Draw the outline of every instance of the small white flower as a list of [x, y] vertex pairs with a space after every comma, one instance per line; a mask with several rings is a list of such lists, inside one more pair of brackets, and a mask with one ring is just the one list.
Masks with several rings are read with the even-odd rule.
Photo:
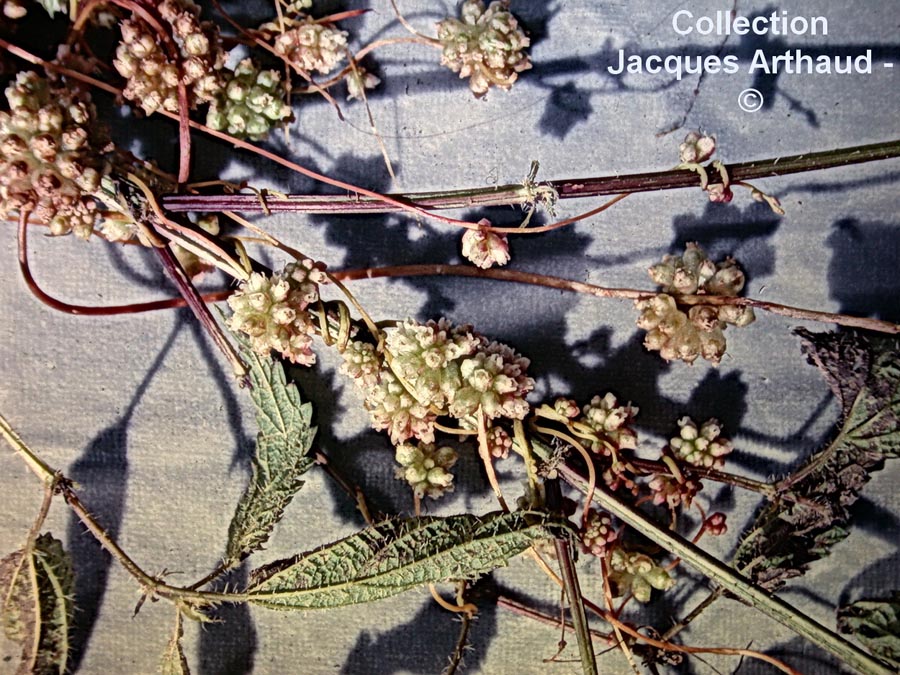
[[478, 222], [480, 229], [467, 229], [462, 238], [462, 253], [464, 257], [480, 268], [487, 269], [495, 265], [502, 266], [508, 263], [510, 259], [509, 245], [505, 234], [499, 234], [490, 230], [490, 221], [483, 219]]

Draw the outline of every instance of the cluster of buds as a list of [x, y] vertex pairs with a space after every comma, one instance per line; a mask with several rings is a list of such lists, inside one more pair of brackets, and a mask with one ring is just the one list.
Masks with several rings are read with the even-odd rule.
[[393, 356], [392, 364], [393, 372], [408, 385], [412, 394], [424, 405], [442, 409], [462, 384], [459, 363], [461, 357], [473, 354], [479, 342], [467, 326], [454, 327], [446, 319], [421, 324], [412, 320], [406, 320], [387, 336], [385, 349]]
[[705, 294], [729, 296], [737, 296], [745, 285], [745, 276], [734, 259], [728, 258], [718, 263], [713, 262], [697, 243], [687, 243], [684, 255], [679, 256], [665, 255], [661, 262], [650, 267], [648, 272], [652, 280], [662, 287], [663, 292], [681, 294]]
[[636, 498], [640, 492], [641, 486], [637, 481], [635, 469], [630, 462], [621, 460], [614, 460], [605, 468], [601, 474], [602, 479], [611, 492], [616, 492], [627, 493]]
[[238, 138], [262, 139], [274, 128], [286, 122], [291, 116], [291, 107], [284, 102], [284, 93], [279, 73], [274, 70], [261, 70], [249, 59], [244, 59], [238, 64], [233, 73], [228, 73], [224, 87], [220, 93], [211, 104], [207, 116], [207, 126], [218, 131], [223, 131]]
[[655, 474], [647, 484], [653, 496], [653, 503], [657, 505], [666, 505], [671, 511], [682, 505], [689, 507], [697, 493], [702, 489], [702, 483], [692, 478], [677, 477], [660, 474]]
[[479, 408], [489, 418], [505, 417], [515, 419], [523, 419], [531, 408], [524, 398], [534, 387], [534, 380], [526, 375], [530, 361], [506, 345], [481, 338], [476, 351], [468, 358], [463, 359], [459, 366], [462, 384], [449, 402], [449, 411], [452, 416], [460, 418], [475, 414]]
[[686, 136], [684, 140], [679, 147], [679, 155], [680, 159], [683, 164], [698, 164], [707, 160], [715, 153], [716, 147], [716, 141], [715, 137], [704, 134], [698, 131], [691, 131]]
[[453, 490], [453, 475], [449, 471], [457, 461], [458, 455], [454, 449], [448, 446], [438, 447], [431, 443], [408, 444], [404, 443], [396, 448], [395, 459], [401, 465], [396, 469], [395, 478], [406, 480], [413, 489], [416, 497], [421, 498], [425, 496], [436, 499]]
[[462, 252], [463, 256], [478, 267], [484, 269], [490, 268], [495, 265], [502, 266], [509, 262], [510, 256], [508, 240], [505, 234], [495, 233], [489, 229], [491, 224], [489, 220], [483, 219], [478, 222], [479, 229], [467, 229], [462, 238]]
[[613, 588], [614, 595], [621, 596], [630, 592], [638, 602], [645, 603], [649, 601], [653, 589], [664, 591], [674, 586], [674, 580], [665, 569], [648, 556], [641, 553], [627, 551], [620, 546], [613, 548], [609, 556], [609, 580]]
[[94, 111], [88, 99], [68, 89], [51, 89], [47, 81], [33, 72], [21, 72], [5, 91], [10, 111], [0, 113], [0, 217], [6, 218], [11, 211], [30, 211], [36, 220], [49, 226], [51, 234], [60, 235], [72, 232], [85, 240], [93, 232], [96, 216], [96, 203], [91, 195], [99, 188], [103, 168], [97, 158], [98, 139], [93, 135], [91, 127]]
[[128, 80], [123, 92], [126, 98], [136, 102], [148, 115], [160, 109], [172, 112], [178, 112], [178, 84], [180, 80], [187, 87], [189, 107], [193, 108], [199, 104], [211, 102], [220, 92], [225, 83], [221, 73], [227, 57], [220, 43], [218, 30], [211, 22], [199, 22], [200, 8], [190, 0], [164, 0], [157, 7], [159, 14], [171, 29], [172, 40], [178, 52], [177, 57], [168, 53], [166, 42], [149, 25], [134, 17], [121, 23], [122, 40], [117, 48], [113, 64], [121, 75]]
[[694, 305], [686, 312], [679, 308], [672, 294], [687, 295], [712, 295], [736, 297], [744, 287], [745, 277], [733, 258], [715, 264], [696, 243], [689, 243], [683, 256], [665, 255], [662, 262], [650, 267], [648, 271], [651, 279], [662, 287], [663, 292], [651, 298], [637, 301], [635, 305], [641, 312], [636, 325], [648, 332], [644, 342], [646, 349], [658, 351], [665, 360], [681, 359], [691, 364], [699, 355], [715, 364], [721, 360], [727, 346], [723, 331], [728, 324], [740, 327], [748, 325], [756, 319], [752, 308], [738, 305]]
[[383, 368], [379, 371], [377, 379], [373, 385], [366, 387], [363, 380], [355, 380], [365, 395], [365, 406], [370, 415], [374, 429], [387, 431], [393, 443], [398, 444], [414, 437], [425, 442], [434, 442], [434, 426], [437, 416], [434, 412], [417, 400], [391, 370]]
[[357, 65], [350, 69], [344, 79], [347, 87], [347, 100], [359, 99], [362, 100], [365, 98], [365, 90], [376, 88], [381, 81], [378, 77]]
[[[710, 201], [714, 203], [730, 203], [734, 196], [731, 186], [731, 180], [726, 167], [721, 161], [716, 160], [711, 163], [711, 167], [717, 171], [721, 178], [721, 182], [710, 183], [706, 167], [700, 165], [711, 157], [715, 153], [717, 145], [715, 137], [696, 131], [690, 131], [679, 147], [680, 164], [675, 168], [692, 170], [700, 176], [701, 187], [707, 194]], [[751, 190], [752, 196], [755, 201], [766, 203], [777, 215], [784, 215], [785, 211], [782, 208], [778, 199], [745, 182], [737, 183]]]
[[530, 46], [530, 41], [518, 24], [517, 20], [508, 10], [509, 0], [495, 0], [486, 8], [482, 0], [466, 0], [461, 6], [459, 19], [448, 18], [438, 23], [438, 40], [443, 48], [441, 63], [459, 74], [460, 78], [469, 78], [470, 89], [477, 96], [483, 96], [494, 85], [507, 89], [515, 82], [520, 72], [531, 68], [531, 63], [525, 50]]
[[487, 443], [490, 455], [496, 459], [504, 459], [508, 457], [509, 452], [513, 445], [513, 441], [509, 434], [501, 426], [489, 426], [486, 432], [487, 438]]
[[616, 397], [612, 393], [608, 393], [603, 396], [594, 396], [588, 405], [584, 406], [582, 416], [578, 421], [587, 426], [593, 433], [593, 438], [586, 441], [592, 451], [602, 455], [609, 455], [620, 448], [631, 449], [637, 449], [637, 435], [633, 427], [634, 419], [640, 409], [631, 405], [620, 405]]
[[315, 355], [311, 349], [314, 325], [307, 311], [308, 306], [319, 300], [318, 285], [327, 281], [323, 266], [308, 259], [288, 265], [282, 273], [269, 276], [254, 272], [227, 301], [234, 314], [229, 319], [229, 328], [247, 335], [253, 351], [266, 356], [273, 350], [292, 362], [304, 365], [312, 365], [315, 361]]
[[732, 452], [733, 448], [731, 441], [721, 436], [721, 425], [717, 420], [711, 419], [705, 422], [698, 428], [695, 422], [689, 417], [683, 417], [678, 422], [680, 436], [670, 439], [669, 446], [676, 457], [689, 464], [700, 467], [718, 469], [724, 465], [724, 457]]
[[[293, 24], [289, 29], [278, 32], [274, 40], [274, 50], [290, 64], [308, 73], [316, 72], [326, 74], [332, 72], [345, 55], [347, 47], [347, 32], [339, 30], [330, 24], [317, 21], [308, 16]], [[260, 28], [264, 30], [279, 29], [276, 24], [265, 24]]]
[[581, 545], [584, 552], [600, 557], [604, 555], [610, 547], [618, 538], [618, 533], [613, 526], [612, 517], [608, 512], [591, 509], [588, 514], [585, 526], [580, 534]]
[[[401, 443], [413, 437], [430, 443], [434, 437], [434, 421], [438, 415], [449, 415], [470, 423], [471, 417], [479, 412], [489, 419], [501, 417], [523, 419], [530, 408], [524, 397], [534, 388], [534, 380], [525, 374], [529, 361], [504, 344], [490, 341], [474, 332], [467, 326], [453, 326], [444, 319], [421, 324], [412, 320], [404, 321], [386, 337], [384, 359], [380, 359], [371, 345], [360, 341], [351, 343], [345, 351], [342, 372], [353, 377], [363, 394], [375, 428], [388, 430], [394, 443]], [[503, 456], [512, 443], [500, 433], [491, 431], [496, 453]]]

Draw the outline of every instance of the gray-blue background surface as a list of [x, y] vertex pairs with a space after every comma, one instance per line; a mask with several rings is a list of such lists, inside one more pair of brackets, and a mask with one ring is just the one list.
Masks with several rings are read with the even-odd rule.
[[[322, 100], [300, 100], [287, 143], [280, 134], [269, 143], [279, 153], [336, 177], [381, 190], [431, 190], [518, 182], [537, 158], [544, 179], [662, 170], [674, 165], [684, 132], [697, 127], [717, 135], [723, 161], [744, 161], [888, 140], [900, 133], [898, 75], [882, 62], [900, 62], [900, 5], [892, 0], [736, 3], [740, 15], [770, 14], [774, 10], [828, 17], [828, 37], [682, 37], [672, 31], [671, 14], [687, 7], [697, 16], [731, 8], [725, 1], [513, 2], [513, 9], [533, 36], [533, 67], [510, 92], [495, 91], [478, 101], [454, 74], [438, 65], [438, 51], [403, 43], [375, 53], [384, 85], [370, 95], [372, 111], [398, 175], [391, 183], [361, 104], [343, 104], [344, 122]], [[224, 548], [228, 522], [245, 481], [255, 427], [248, 403], [210, 343], [185, 311], [96, 319], [57, 314], [34, 300], [16, 275], [14, 230], [9, 226], [1, 241], [3, 334], [0, 344], [0, 409], [28, 443], [79, 483], [86, 503], [145, 570], [188, 584], [215, 566]], [[507, 342], [531, 358], [540, 395], [570, 395], [582, 402], [610, 390], [639, 406], [638, 431], [647, 450], [663, 444], [680, 416], [718, 417], [736, 444], [728, 468], [760, 479], [785, 472], [827, 438], [838, 411], [820, 375], [801, 358], [791, 319], [762, 314], [750, 328], [728, 330], [729, 353], [720, 367], [663, 363], [643, 350], [631, 304], [489, 281], [421, 278], [356, 282], [352, 290], [375, 318], [451, 318]], [[730, 205], [712, 205], [698, 189], [634, 195], [602, 215], [546, 235], [512, 240], [512, 267], [611, 286], [650, 288], [647, 265], [698, 240], [718, 258], [734, 254], [748, 272], [748, 295], [791, 305], [899, 320], [897, 161], [759, 181], [760, 187], [778, 196], [788, 214], [781, 219], [741, 190]], [[438, 673], [457, 638], [457, 624], [422, 591], [375, 603], [323, 613], [278, 613], [226, 607], [224, 623], [186, 629], [187, 656], [197, 673]], [[82, 673], [153, 673], [170, 632], [173, 614], [167, 603], [149, 603], [132, 619], [139, 588], [120, 567], [107, 561], [59, 503], [48, 521], [79, 565], [76, 647]], [[896, 466], [875, 476], [858, 508], [854, 534], [783, 596], [830, 627], [836, 603], [898, 587]], [[459, 260], [459, 231], [399, 215], [349, 218], [278, 215], [260, 224], [333, 268]], [[298, 377], [305, 394], [316, 406], [320, 445], [382, 510], [411, 511], [408, 491], [394, 479], [389, 440], [371, 431], [352, 386], [337, 373], [338, 356], [319, 347], [320, 364]], [[169, 287], [154, 258], [134, 249], [33, 236], [30, 247], [35, 275], [55, 296], [75, 302], [109, 304], [158, 298]], [[473, 628], [468, 673], [579, 673], [574, 642], [553, 665], [559, 632], [486, 605]], [[809, 672], [832, 672], [831, 662], [785, 629], [735, 602], [721, 601], [682, 636], [687, 644], [764, 648]], [[273, 560], [348, 535], [362, 525], [350, 502], [315, 470], [256, 562]], [[754, 77], [745, 72], [755, 48], [855, 55], [874, 50], [872, 75], [787, 75]], [[313, 183], [223, 146], [197, 141], [195, 178], [226, 178], [291, 192], [317, 191]], [[0, 551], [18, 548], [40, 504], [40, 487], [10, 451], [0, 453]], [[738, 53], [742, 72], [675, 79], [662, 75], [610, 76], [618, 48], [643, 55]], [[727, 556], [758, 502], [750, 496], [708, 485], [701, 502], [729, 512], [730, 536], [703, 542], [719, 555]], [[521, 559], [495, 574], [492, 582], [553, 610], [559, 595], [530, 561]], [[435, 514], [493, 509], [489, 492], [471, 456], [461, 461], [456, 493], [430, 508]], [[346, 3], [373, 11], [345, 23], [357, 46], [386, 35], [403, 35], [386, 0]], [[657, 608], [657, 626], [689, 610], [704, 591], [689, 569], [678, 569], [679, 584]], [[399, 5], [411, 23], [425, 33], [455, 8], [454, 2], [402, 0]], [[176, 127], [157, 120], [153, 136], [134, 142], [135, 153], [171, 162]], [[750, 86], [765, 94], [765, 106], [754, 114], [740, 111], [737, 94]], [[602, 599], [598, 567], [588, 563], [582, 582], [586, 595]], [[523, 475], [515, 459], [497, 465], [513, 495]], [[601, 658], [603, 672], [628, 672], [621, 654], [614, 650]], [[230, 5], [239, 17], [264, 16], [269, 5]], [[497, 223], [517, 224], [522, 213], [501, 208], [488, 215]], [[563, 217], [591, 208], [596, 202], [561, 203]], [[707, 659], [725, 673], [737, 667], [737, 659]], [[740, 673], [768, 673], [772, 669], [744, 661]], [[317, 16], [345, 4], [316, 2]], [[714, 672], [697, 659], [684, 672]]]

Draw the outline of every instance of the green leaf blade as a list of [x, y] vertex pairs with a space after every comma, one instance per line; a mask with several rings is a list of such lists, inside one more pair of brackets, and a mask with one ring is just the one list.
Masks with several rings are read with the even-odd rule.
[[247, 592], [251, 603], [275, 609], [319, 609], [373, 601], [391, 596], [416, 587], [448, 580], [473, 579], [501, 566], [539, 540], [555, 537], [542, 514], [518, 513], [494, 513], [482, 518], [467, 514], [444, 518], [430, 517], [385, 521], [344, 539], [306, 554], [273, 563], [253, 572]]
[[61, 541], [48, 534], [43, 534], [36, 538], [32, 556], [35, 564], [41, 620], [41, 631], [34, 673], [58, 673], [62, 675], [66, 672], [70, 645], [69, 640], [74, 612], [74, 574], [70, 558], [64, 549]]
[[240, 341], [242, 357], [249, 368], [251, 385], [250, 393], [256, 412], [256, 419], [259, 430], [250, 481], [238, 504], [230, 525], [226, 555], [226, 565], [234, 565], [264, 545], [291, 500], [303, 485], [302, 477], [316, 462], [308, 456], [316, 430], [311, 424], [313, 411], [310, 403], [303, 403], [295, 385], [287, 382], [283, 366], [269, 356], [263, 357], [252, 351], [244, 341]]
[[18, 551], [0, 560], [0, 584], [3, 594], [2, 617], [6, 636], [23, 646], [17, 673], [31, 673], [40, 675], [65, 674], [68, 665], [69, 639], [73, 616], [74, 576], [70, 560], [60, 541], [48, 534], [43, 534], [35, 539], [28, 555], [25, 550]]

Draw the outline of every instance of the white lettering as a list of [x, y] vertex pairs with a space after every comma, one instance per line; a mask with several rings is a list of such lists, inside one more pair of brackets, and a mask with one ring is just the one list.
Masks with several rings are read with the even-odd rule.
[[828, 25], [827, 18], [823, 16], [818, 17], [812, 17], [811, 22], [811, 35], [828, 35]]
[[749, 32], [750, 22], [747, 17], [736, 17], [732, 26], [733, 32], [738, 35], [745, 35]]
[[696, 29], [699, 34], [704, 35], [709, 35], [715, 31], [715, 26], [713, 20], [709, 17], [702, 17], [697, 20], [696, 25]]
[[611, 66], [607, 67], [607, 71], [611, 74], [618, 75], [622, 73], [624, 69], [624, 49], [619, 49], [619, 59], [618, 68]]
[[691, 33], [693, 29], [690, 27], [682, 30], [679, 26], [679, 17], [683, 16], [691, 20], [693, 17], [692, 13], [687, 10], [680, 10], [673, 15], [673, 30], [680, 35], [687, 35]]

